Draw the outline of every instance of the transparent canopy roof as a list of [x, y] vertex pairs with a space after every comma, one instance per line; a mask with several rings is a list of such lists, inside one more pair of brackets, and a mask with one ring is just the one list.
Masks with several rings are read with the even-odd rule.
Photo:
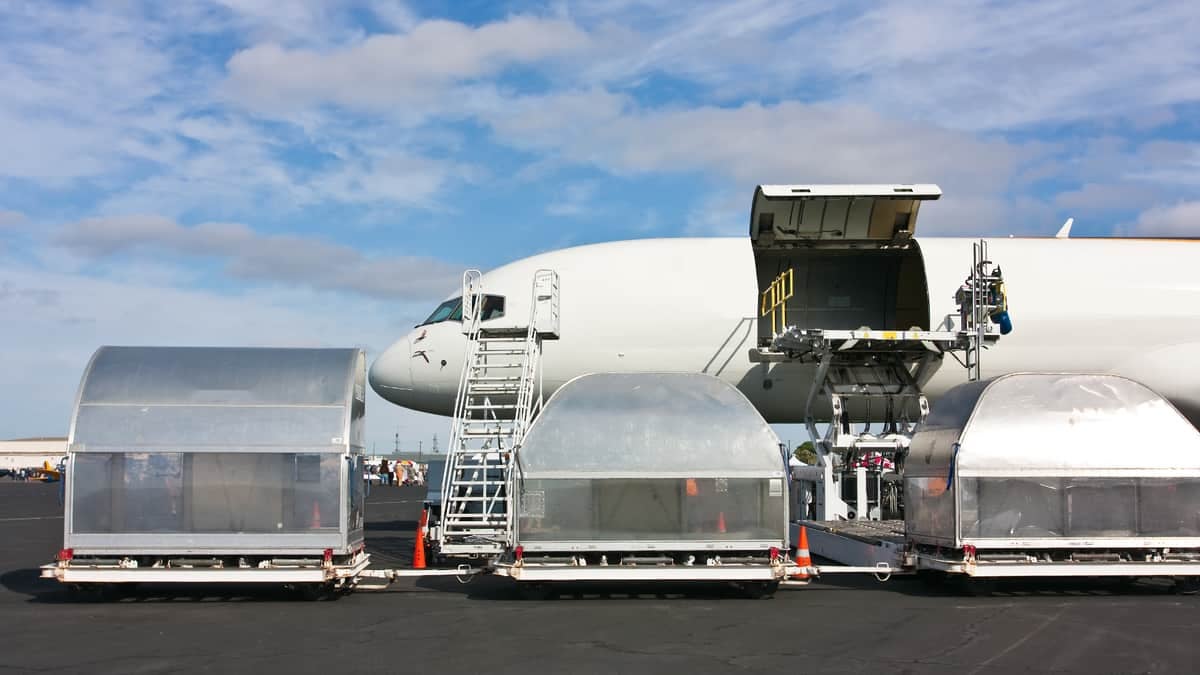
[[931, 415], [912, 443], [909, 463], [911, 467], [928, 455], [930, 460], [947, 459], [954, 441], [961, 445], [956, 460], [960, 472], [1017, 472], [1101, 470], [1200, 470], [1200, 434], [1168, 401], [1138, 382], [1117, 376], [1102, 374], [1019, 373], [956, 387], [934, 403]]
[[526, 478], [574, 477], [626, 477], [779, 476], [785, 470], [777, 436], [743, 394], [730, 384], [709, 375], [694, 373], [654, 373], [620, 374], [599, 373], [581, 376], [567, 383], [555, 393], [528, 432], [518, 456]]
[[200, 347], [100, 347], [83, 375], [70, 438], [77, 450], [150, 447], [160, 449], [200, 447], [245, 448], [293, 448], [338, 445], [361, 445], [361, 421], [363, 414], [365, 358], [359, 349], [204, 348]]

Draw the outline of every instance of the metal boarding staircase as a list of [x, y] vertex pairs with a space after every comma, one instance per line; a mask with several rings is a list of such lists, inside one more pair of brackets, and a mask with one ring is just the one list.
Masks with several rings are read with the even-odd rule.
[[[905, 330], [899, 331], [802, 329], [787, 325], [783, 304], [790, 295], [790, 269], [762, 293], [761, 316], [780, 311], [784, 328], [774, 335], [769, 352], [790, 361], [816, 363], [816, 373], [805, 403], [805, 422], [821, 464], [807, 469], [806, 479], [817, 483], [817, 519], [883, 519], [902, 510], [902, 498], [897, 478], [916, 427], [929, 415], [929, 404], [922, 388], [948, 354], [966, 368], [969, 382], [981, 379], [981, 352], [1001, 337], [991, 317], [1007, 309], [1002, 273], [987, 257], [986, 240], [975, 243], [971, 271], [955, 295], [959, 310], [958, 325], [948, 324], [945, 330]], [[818, 405], [828, 402], [828, 427], [822, 435], [817, 428]], [[848, 475], [856, 479], [841, 493], [829, 493]], [[884, 423], [878, 433], [871, 433], [871, 420], [877, 420], [881, 411]]]
[[514, 523], [508, 491], [515, 468], [515, 451], [542, 405], [541, 352], [542, 340], [558, 338], [558, 276], [549, 269], [535, 272], [528, 325], [520, 326], [486, 327], [482, 325], [483, 290], [480, 271], [468, 269], [463, 278], [463, 331], [467, 338], [463, 368], [461, 372], [442, 488], [443, 502], [438, 542], [441, 555], [483, 555], [501, 553], [511, 538]]

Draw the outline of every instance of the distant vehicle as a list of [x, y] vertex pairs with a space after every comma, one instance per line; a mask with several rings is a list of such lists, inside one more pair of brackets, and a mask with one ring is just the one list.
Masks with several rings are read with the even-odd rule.
[[56, 482], [62, 480], [66, 471], [65, 467], [66, 459], [64, 456], [56, 465], [52, 465], [49, 460], [44, 461], [43, 466], [31, 469], [29, 474], [33, 480], [39, 480], [43, 482]]

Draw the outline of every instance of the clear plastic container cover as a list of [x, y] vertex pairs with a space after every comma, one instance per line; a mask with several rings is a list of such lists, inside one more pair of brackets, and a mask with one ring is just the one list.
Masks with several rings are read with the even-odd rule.
[[[1019, 373], [957, 387], [935, 402], [930, 418], [914, 438], [905, 471], [910, 475], [946, 475], [952, 458], [960, 475], [1066, 475], [1096, 471], [1144, 471], [1200, 472], [1200, 434], [1170, 403], [1144, 385], [1120, 376], [1097, 374]], [[954, 443], [960, 446], [955, 458]]]
[[519, 451], [524, 479], [521, 483], [519, 537], [524, 544], [555, 548], [554, 542], [569, 548], [583, 542], [589, 547], [605, 541], [631, 549], [686, 547], [702, 542], [747, 547], [781, 545], [786, 531], [786, 485], [783, 459], [776, 435], [741, 393], [723, 381], [703, 374], [592, 374], [570, 381], [550, 400]]
[[356, 349], [306, 349], [147, 347], [102, 347], [96, 352], [82, 382], [70, 440], [77, 451], [104, 451], [146, 448], [157, 450], [193, 448], [256, 451], [271, 446], [279, 449], [342, 446], [361, 447], [365, 369], [363, 352]]
[[530, 429], [518, 454], [525, 478], [617, 477], [782, 477], [785, 468], [777, 436], [743, 394], [731, 385], [709, 375], [693, 373], [599, 374], [581, 376], [559, 388]]
[[1088, 538], [1119, 537], [1200, 537], [1200, 479], [1183, 477], [1117, 478], [1069, 477], [996, 477], [961, 479], [961, 537], [971, 539], [1021, 539], [1055, 537]]
[[[206, 453], [83, 453], [75, 459], [72, 479], [75, 483], [72, 532], [82, 534], [119, 533], [235, 533], [286, 534], [339, 529], [340, 504], [342, 498], [341, 455], [332, 454], [254, 453]], [[362, 479], [351, 476], [348, 495], [352, 528], [361, 527], [361, 500], [356, 491]]]

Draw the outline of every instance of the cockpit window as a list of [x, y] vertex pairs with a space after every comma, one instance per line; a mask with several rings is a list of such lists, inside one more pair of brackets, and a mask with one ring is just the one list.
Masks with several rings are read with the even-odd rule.
[[[421, 325], [428, 325], [448, 321], [462, 321], [462, 297], [457, 297], [441, 303]], [[481, 320], [486, 321], [505, 316], [505, 297], [485, 294], [481, 315]]]
[[486, 295], [483, 303], [481, 315], [481, 321], [486, 321], [504, 316], [505, 312], [505, 300], [503, 296]]
[[449, 320], [454, 320], [461, 321], [462, 315], [462, 298], [458, 297], [441, 303], [421, 325], [426, 325], [438, 323]]

